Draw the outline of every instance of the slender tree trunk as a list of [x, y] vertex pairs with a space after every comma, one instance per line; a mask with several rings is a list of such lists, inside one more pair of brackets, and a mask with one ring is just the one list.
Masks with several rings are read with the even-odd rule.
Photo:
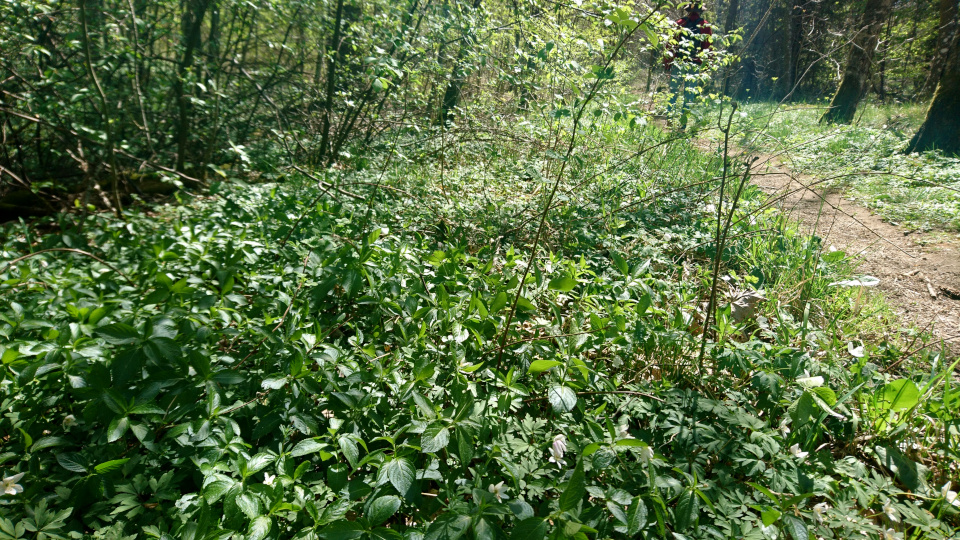
[[333, 113], [333, 100], [336, 87], [337, 64], [340, 57], [341, 33], [341, 27], [343, 16], [344, 0], [338, 0], [334, 22], [334, 31], [331, 38], [329, 50], [333, 52], [327, 61], [326, 88], [326, 94], [321, 123], [321, 140], [316, 163], [322, 163], [326, 153], [330, 140], [331, 117]]
[[920, 96], [929, 96], [935, 91], [943, 73], [947, 58], [954, 35], [958, 30], [958, 8], [959, 0], [939, 0], [939, 19], [938, 34], [934, 56], [930, 65], [929, 74], [920, 92]]
[[888, 19], [892, 6], [892, 0], [867, 0], [857, 33], [852, 42], [843, 75], [839, 87], [830, 104], [830, 109], [821, 117], [821, 122], [838, 123], [849, 123], [853, 120], [859, 103], [869, 87], [874, 55], [879, 39], [879, 35], [884, 22]]
[[[724, 33], [731, 33], [736, 27], [739, 14], [739, 0], [730, 0], [727, 9], [723, 29]], [[736, 64], [731, 64], [725, 69], [725, 73], [722, 88], [723, 95], [729, 95], [730, 83], [733, 73], [736, 68]], [[730, 53], [736, 54], [732, 45]]]
[[[443, 97], [440, 115], [438, 119], [439, 123], [447, 123], [453, 120], [453, 112], [459, 105], [463, 86], [466, 80], [465, 65], [465, 59], [469, 50], [475, 44], [475, 37], [471, 26], [464, 37], [458, 52], [457, 59], [452, 70], [452, 75]], [[474, 11], [480, 8], [481, 0], [474, 0], [472, 6]]]
[[177, 154], [176, 171], [184, 172], [186, 160], [186, 154], [191, 126], [190, 115], [192, 109], [185, 87], [185, 80], [194, 66], [194, 54], [201, 44], [201, 30], [204, 16], [212, 0], [185, 0], [181, 28], [184, 51], [178, 67], [177, 77], [174, 82], [174, 88], [178, 111], [177, 136]]
[[907, 152], [918, 152], [939, 149], [949, 154], [960, 155], [960, 33], [957, 33], [949, 47], [940, 81], [927, 113], [926, 119], [909, 144]]

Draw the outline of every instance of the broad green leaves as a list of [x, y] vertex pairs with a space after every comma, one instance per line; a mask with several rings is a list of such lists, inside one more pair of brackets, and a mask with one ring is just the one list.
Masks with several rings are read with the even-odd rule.
[[548, 400], [556, 412], [569, 412], [576, 406], [577, 400], [576, 394], [570, 387], [557, 385], [551, 387], [548, 391]]
[[412, 486], [415, 479], [415, 469], [411, 462], [405, 458], [396, 458], [385, 462], [378, 471], [378, 479], [379, 483], [389, 482], [401, 495], [406, 494]]

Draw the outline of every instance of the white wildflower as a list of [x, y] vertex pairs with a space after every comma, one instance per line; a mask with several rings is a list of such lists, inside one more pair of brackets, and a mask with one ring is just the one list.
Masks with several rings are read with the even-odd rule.
[[272, 475], [268, 473], [265, 473], [264, 477], [264, 481], [263, 483], [268, 486], [274, 486], [276, 479], [276, 475]]
[[650, 460], [654, 457], [655, 453], [651, 446], [643, 446], [640, 450], [640, 456], [641, 460], [645, 463], [649, 463]]
[[558, 451], [555, 444], [549, 449], [550, 455], [548, 461], [551, 463], [555, 463], [558, 467], [562, 469], [566, 465], [566, 461], [562, 459], [563, 457], [563, 453]]
[[552, 447], [555, 451], [558, 454], [562, 457], [567, 451], [566, 439], [563, 434], [559, 434], [553, 439]]
[[898, 533], [892, 528], [887, 528], [889, 529], [884, 530], [882, 534], [882, 540], [898, 540], [900, 537]]
[[504, 486], [504, 482], [501, 482], [495, 485], [490, 483], [488, 490], [490, 493], [494, 494], [498, 501], [499, 502], [510, 498], [506, 493], [508, 488]]
[[619, 438], [624, 439], [633, 439], [634, 437], [630, 434], [629, 430], [629, 426], [625, 424], [618, 426], [618, 434]]
[[892, 501], [888, 500], [881, 506], [885, 515], [893, 522], [897, 523], [900, 521], [899, 517], [899, 513], [897, 509], [892, 505]]
[[62, 422], [62, 425], [65, 430], [69, 430], [69, 429], [77, 424], [77, 421], [74, 415], [70, 414], [65, 417]]
[[824, 378], [821, 376], [810, 376], [809, 372], [805, 370], [805, 376], [797, 379], [798, 383], [805, 388], [810, 388], [822, 386], [824, 383]]
[[958, 497], [958, 493], [949, 489], [952, 487], [952, 482], [948, 481], [941, 489], [941, 494], [947, 503], [960, 508], [960, 497]]
[[824, 519], [824, 513], [829, 509], [829, 505], [825, 502], [821, 502], [813, 506], [813, 510], [815, 518], [818, 523], [822, 523]]
[[1, 487], [4, 493], [8, 495], [16, 495], [23, 492], [24, 490], [22, 486], [18, 484], [25, 473], [20, 473], [12, 476], [3, 478]]
[[800, 450], [799, 444], [795, 444], [788, 449], [791, 455], [798, 459], [803, 460], [810, 453]]

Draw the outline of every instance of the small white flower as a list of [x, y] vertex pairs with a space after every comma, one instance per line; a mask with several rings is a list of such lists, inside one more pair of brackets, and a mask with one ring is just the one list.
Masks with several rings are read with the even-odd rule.
[[553, 439], [552, 447], [559, 456], [563, 456], [567, 450], [566, 439], [563, 434], [559, 434]]
[[563, 453], [558, 451], [555, 444], [549, 449], [550, 455], [548, 461], [551, 463], [555, 463], [558, 467], [562, 469], [566, 465], [566, 461], [562, 459], [563, 457]]
[[829, 509], [829, 505], [825, 502], [821, 502], [813, 506], [813, 510], [815, 518], [818, 523], [822, 523], [824, 519], [824, 513]]
[[630, 434], [629, 430], [629, 426], [625, 424], [618, 426], [618, 435], [620, 439], [633, 439], [634, 437]]
[[882, 532], [882, 540], [898, 540], [900, 537], [898, 533], [892, 528], [889, 528]]
[[488, 490], [490, 493], [494, 494], [498, 501], [501, 502], [510, 498], [506, 493], [508, 488], [504, 486], [504, 482], [501, 482], [495, 485], [490, 483]]
[[325, 409], [321, 411], [321, 415], [326, 419], [330, 419], [334, 418], [335, 414], [332, 410]]
[[16, 495], [24, 491], [22, 486], [18, 484], [18, 483], [25, 473], [20, 473], [12, 476], [3, 478], [2, 485], [3, 492], [8, 495]]
[[788, 449], [791, 455], [798, 459], [802, 460], [810, 453], [800, 450], [799, 444], [795, 444]]
[[276, 475], [272, 475], [268, 473], [265, 473], [264, 478], [264, 484], [270, 486], [274, 486], [276, 478]]
[[643, 446], [640, 450], [640, 457], [643, 462], [649, 464], [649, 461], [654, 457], [655, 453], [651, 446]]
[[822, 386], [824, 383], [824, 378], [821, 376], [810, 376], [809, 372], [805, 370], [805, 377], [798, 378], [797, 381], [800, 385], [806, 388], [810, 388]]
[[948, 481], [941, 489], [942, 496], [948, 504], [955, 506], [960, 507], [960, 499], [957, 492], [950, 490], [952, 486], [952, 482]]
[[883, 504], [882, 508], [884, 513], [891, 521], [897, 523], [900, 521], [899, 517], [899, 513], [897, 509], [892, 505], [892, 501], [888, 500]]
[[68, 431], [69, 429], [77, 424], [77, 421], [74, 415], [70, 414], [65, 417], [62, 422], [63, 428]]

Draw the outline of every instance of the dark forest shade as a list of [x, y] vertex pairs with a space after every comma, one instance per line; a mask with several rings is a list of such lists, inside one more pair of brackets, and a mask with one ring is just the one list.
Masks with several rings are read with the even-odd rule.
[[960, 155], [960, 33], [953, 40], [935, 95], [927, 113], [926, 119], [908, 146], [908, 152], [918, 152], [939, 149], [949, 154]]
[[859, 103], [869, 88], [874, 54], [877, 47], [881, 27], [889, 16], [893, 4], [892, 0], [867, 0], [857, 34], [853, 39], [840, 85], [830, 104], [830, 109], [821, 117], [821, 122], [848, 123], [853, 120]]

